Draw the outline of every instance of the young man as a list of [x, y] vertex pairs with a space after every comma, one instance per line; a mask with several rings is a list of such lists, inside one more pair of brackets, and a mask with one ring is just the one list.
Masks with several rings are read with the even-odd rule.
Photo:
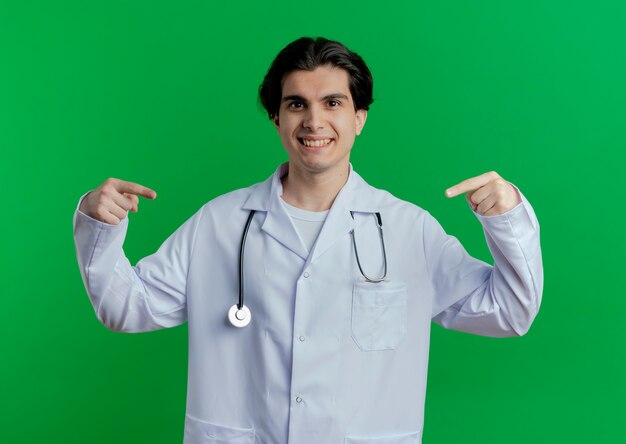
[[543, 281], [538, 222], [529, 203], [513, 186], [492, 172], [471, 178], [447, 190], [448, 198], [464, 193], [484, 229], [495, 263], [493, 267], [470, 257], [455, 238], [447, 235], [431, 215], [422, 209], [368, 185], [349, 164], [350, 150], [365, 124], [372, 99], [372, 76], [361, 58], [337, 42], [303, 37], [284, 48], [273, 62], [261, 86], [260, 97], [289, 157], [267, 181], [218, 197], [203, 206], [164, 242], [157, 252], [132, 266], [121, 251], [128, 224], [127, 211], [137, 211], [138, 195], [154, 199], [156, 192], [131, 182], [111, 178], [82, 198], [74, 217], [76, 250], [82, 277], [98, 318], [113, 331], [140, 332], [176, 326], [187, 321], [189, 334], [189, 376], [184, 443], [210, 443], [370, 443], [413, 444], [421, 442], [431, 319], [447, 328], [489, 336], [510, 336], [526, 334], [539, 308]]

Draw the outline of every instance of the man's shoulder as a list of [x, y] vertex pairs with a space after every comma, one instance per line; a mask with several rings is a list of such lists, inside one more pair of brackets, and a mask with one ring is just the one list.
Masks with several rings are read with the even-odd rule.
[[205, 210], [219, 210], [229, 208], [241, 208], [253, 191], [263, 184], [263, 181], [243, 188], [239, 188], [225, 193], [215, 197], [204, 204]]
[[378, 188], [368, 183], [362, 178], [359, 176], [359, 180], [356, 188], [364, 195], [366, 200], [370, 201], [373, 208], [377, 208], [382, 212], [390, 212], [397, 213], [399, 212], [408, 216], [418, 216], [428, 212], [415, 203], [402, 199], [386, 189]]
[[236, 189], [217, 196], [206, 202], [203, 206], [203, 211], [214, 212], [218, 212], [221, 214], [227, 214], [232, 211], [237, 210], [241, 210], [244, 206], [246, 202], [255, 191], [260, 191], [264, 187], [269, 187], [270, 178], [260, 182], [255, 183], [246, 187]]

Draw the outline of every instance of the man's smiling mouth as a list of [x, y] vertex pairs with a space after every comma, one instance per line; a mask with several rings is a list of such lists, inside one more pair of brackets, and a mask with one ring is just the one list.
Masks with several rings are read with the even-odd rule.
[[330, 138], [320, 139], [312, 139], [298, 138], [299, 142], [303, 145], [307, 147], [323, 147], [330, 144], [334, 139]]

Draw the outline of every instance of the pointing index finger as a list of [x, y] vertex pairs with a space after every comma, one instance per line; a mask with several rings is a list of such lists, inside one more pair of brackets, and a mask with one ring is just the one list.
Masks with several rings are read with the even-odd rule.
[[146, 187], [136, 183], [124, 181], [120, 181], [117, 186], [117, 190], [122, 193], [127, 193], [145, 197], [151, 199], [156, 199], [156, 192]]
[[467, 179], [451, 187], [446, 190], [445, 195], [449, 198], [454, 197], [466, 192], [475, 190], [485, 185], [494, 179], [494, 172], [488, 172], [472, 178]]

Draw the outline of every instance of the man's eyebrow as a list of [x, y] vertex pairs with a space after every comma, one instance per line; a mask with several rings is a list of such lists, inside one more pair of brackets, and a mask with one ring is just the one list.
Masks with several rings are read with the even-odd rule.
[[341, 99], [348, 100], [348, 98], [345, 94], [339, 93], [334, 93], [323, 97], [322, 100], [337, 99]]
[[[348, 96], [342, 93], [333, 93], [325, 96], [320, 100], [324, 101], [332, 99], [341, 99], [348, 100]], [[303, 97], [298, 95], [289, 95], [284, 97], [283, 97], [281, 101], [283, 102], [290, 101], [299, 101], [307, 104], [307, 100]]]
[[307, 101], [304, 97], [297, 95], [290, 95], [282, 98], [282, 102], [290, 101], [294, 100], [293, 101], [307, 102]]

